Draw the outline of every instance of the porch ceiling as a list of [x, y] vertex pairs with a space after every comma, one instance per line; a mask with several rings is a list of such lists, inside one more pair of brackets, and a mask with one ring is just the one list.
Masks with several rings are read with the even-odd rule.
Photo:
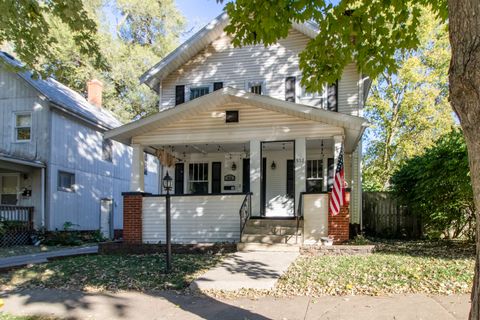
[[158, 128], [164, 127], [177, 121], [184, 119], [188, 116], [195, 116], [204, 111], [214, 107], [231, 103], [238, 103], [280, 113], [294, 117], [321, 123], [342, 129], [345, 136], [345, 148], [347, 152], [352, 152], [355, 148], [362, 135], [364, 130], [368, 124], [364, 118], [349, 115], [325, 110], [299, 104], [288, 102], [265, 96], [249, 93], [242, 90], [227, 87], [196, 99], [185, 103], [164, 111], [106, 132], [104, 137], [113, 139], [126, 144], [131, 144], [132, 138], [151, 132]]

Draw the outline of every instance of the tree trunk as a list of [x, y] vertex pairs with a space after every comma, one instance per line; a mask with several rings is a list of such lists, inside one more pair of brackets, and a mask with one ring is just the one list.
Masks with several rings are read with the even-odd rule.
[[449, 34], [452, 53], [449, 76], [450, 101], [460, 120], [466, 140], [469, 156], [469, 160], [475, 207], [476, 205], [476, 253], [475, 274], [472, 287], [470, 319], [480, 320], [480, 284], [479, 280], [480, 274], [480, 219], [479, 215], [480, 201], [480, 5], [478, 0], [448, 0], [449, 22]]

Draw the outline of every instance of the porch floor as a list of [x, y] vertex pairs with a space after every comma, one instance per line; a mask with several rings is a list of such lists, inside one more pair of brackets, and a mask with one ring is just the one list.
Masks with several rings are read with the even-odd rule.
[[278, 252], [251, 251], [247, 252], [237, 252], [227, 259], [219, 266], [210, 270], [190, 284], [190, 287], [195, 290], [215, 290], [234, 291], [242, 289], [249, 289], [266, 290], [273, 289], [276, 282], [284, 272], [286, 272], [291, 263], [293, 263], [298, 256], [300, 252]]

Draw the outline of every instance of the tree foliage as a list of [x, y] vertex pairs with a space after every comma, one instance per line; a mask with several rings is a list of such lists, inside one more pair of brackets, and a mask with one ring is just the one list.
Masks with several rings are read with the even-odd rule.
[[449, 130], [453, 124], [452, 110], [448, 100], [448, 69], [450, 58], [450, 49], [446, 24], [439, 22], [432, 13], [423, 9], [418, 32], [420, 44], [416, 50], [397, 52], [395, 58], [399, 67], [396, 73], [382, 72], [372, 85], [371, 93], [367, 102], [364, 115], [371, 123], [371, 127], [367, 130], [366, 143], [366, 151], [364, 155], [363, 184], [364, 189], [371, 191], [383, 191], [388, 189], [390, 176], [403, 161], [413, 156], [421, 154], [425, 148], [430, 147], [434, 141]]
[[103, 100], [104, 107], [110, 110], [125, 122], [145, 116], [158, 110], [158, 95], [146, 86], [140, 84], [138, 79], [142, 73], [160, 60], [176, 46], [178, 38], [184, 27], [184, 19], [177, 9], [173, 0], [82, 0], [81, 4], [87, 19], [100, 27], [91, 34], [92, 40], [98, 45], [98, 49], [101, 55], [108, 63], [108, 68], [99, 68], [96, 62], [96, 57], [78, 48], [76, 36], [65, 22], [57, 16], [46, 13], [46, 18], [52, 27], [49, 31], [51, 37], [55, 38], [56, 42], [50, 44], [49, 49], [52, 54], [40, 56], [38, 60], [38, 64], [45, 75], [50, 75], [75, 90], [86, 94], [86, 82], [96, 77], [104, 83]]
[[474, 238], [474, 231], [475, 211], [466, 144], [460, 129], [456, 129], [438, 139], [432, 147], [427, 149], [424, 154], [407, 160], [394, 174], [391, 179], [394, 191], [401, 200], [406, 203], [413, 212], [421, 215], [427, 234], [433, 237], [457, 238], [461, 236], [468, 236], [470, 240]]
[[309, 91], [320, 91], [324, 83], [332, 83], [341, 77], [343, 69], [352, 62], [356, 62], [360, 71], [374, 78], [386, 70], [389, 74], [395, 72], [398, 66], [395, 55], [398, 50], [407, 50], [417, 47], [420, 42], [417, 30], [422, 9], [426, 5], [440, 17], [445, 20], [447, 13], [445, 0], [382, 0], [352, 1], [344, 0], [332, 5], [331, 1], [317, 0], [284, 0], [274, 1], [252, 0], [239, 0], [225, 4], [231, 20], [226, 29], [227, 33], [232, 36], [234, 45], [262, 44], [268, 45], [286, 37], [294, 21], [302, 23], [314, 22], [318, 26], [319, 34], [308, 43], [306, 48], [300, 54], [300, 65], [303, 74], [302, 83]]
[[24, 0], [20, 1], [4, 1], [0, 2], [0, 43], [8, 43], [13, 47], [18, 58], [24, 62], [27, 68], [36, 70], [45, 75], [40, 65], [41, 59], [55, 59], [55, 47], [61, 41], [54, 32], [56, 26], [52, 22], [51, 18], [61, 22], [69, 32], [76, 50], [82, 54], [90, 56], [93, 65], [99, 69], [106, 69], [107, 66], [95, 38], [97, 27], [96, 21], [89, 16], [80, 0]]

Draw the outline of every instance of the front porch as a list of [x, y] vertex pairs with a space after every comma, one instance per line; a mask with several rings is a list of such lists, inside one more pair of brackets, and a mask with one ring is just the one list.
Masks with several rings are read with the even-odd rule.
[[[298, 221], [305, 218], [304, 227], [309, 233], [301, 236], [301, 244], [306, 236], [312, 241], [320, 242], [320, 237], [330, 235], [334, 227], [328, 220], [328, 192], [333, 182], [333, 174], [342, 149], [347, 186], [355, 188], [356, 181], [352, 174], [354, 164], [352, 159], [365, 125], [364, 119], [301, 105], [228, 88], [226, 88], [108, 132], [105, 137], [131, 144], [133, 151], [133, 159], [130, 192], [125, 194], [124, 225], [125, 238], [135, 242], [159, 243], [164, 240], [164, 195], [144, 195], [144, 152], [156, 154], [163, 166], [163, 176], [168, 172], [174, 179], [172, 202], [172, 236], [174, 242], [183, 243], [218, 242], [237, 242], [241, 240], [248, 220], [257, 218], [272, 219], [291, 219], [296, 229], [303, 229]], [[348, 239], [349, 209], [347, 204], [342, 226], [341, 241]], [[308, 226], [310, 222], [304, 214], [308, 211], [315, 214], [309, 216], [316, 227]], [[130, 219], [137, 222], [132, 230], [128, 229]], [[130, 212], [128, 206], [135, 209]]]

